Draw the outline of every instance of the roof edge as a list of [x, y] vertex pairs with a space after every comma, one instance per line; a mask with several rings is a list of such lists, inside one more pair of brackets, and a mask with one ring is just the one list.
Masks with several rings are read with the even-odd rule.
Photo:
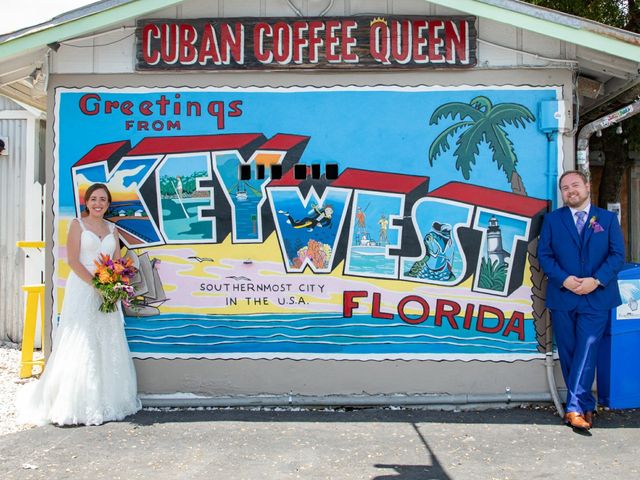
[[[15, 32], [18, 36], [0, 43], [0, 61], [34, 50], [42, 48], [47, 44], [90, 33], [105, 25], [124, 21], [184, 2], [182, 0], [134, 0], [129, 2], [107, 7], [103, 10], [83, 15], [84, 9], [76, 9], [81, 16], [64, 21], [65, 15], [58, 16], [53, 19], [63, 18], [63, 23], [48, 27], [49, 22], [36, 26], [36, 31], [29, 28]], [[95, 7], [94, 3], [87, 7]]]
[[29, 25], [22, 27], [17, 30], [0, 34], [0, 43], [15, 39], [42, 30], [87, 16], [133, 1], [134, 0], [99, 0], [99, 1], [76, 8], [72, 10], [61, 13], [47, 20], [41, 22], [37, 24]]
[[452, 7], [450, 0], [424, 0], [427, 2], [510, 25], [532, 31], [537, 33], [632, 61], [637, 63], [640, 58], [640, 35], [579, 17], [525, 3], [515, 0], [457, 0]]

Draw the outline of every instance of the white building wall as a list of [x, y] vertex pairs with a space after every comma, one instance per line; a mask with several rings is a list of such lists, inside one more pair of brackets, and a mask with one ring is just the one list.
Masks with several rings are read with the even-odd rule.
[[36, 249], [22, 250], [15, 245], [18, 240], [42, 240], [42, 207], [43, 187], [36, 181], [35, 164], [37, 157], [39, 115], [24, 108], [6, 97], [0, 96], [0, 135], [7, 143], [6, 154], [0, 156], [0, 215], [2, 226], [0, 230], [0, 341], [21, 342], [24, 316], [24, 294], [20, 287], [25, 284], [42, 283], [44, 263], [44, 252]]
[[[561, 41], [544, 39], [495, 22], [479, 20], [478, 66], [471, 70], [457, 71], [431, 70], [348, 72], [251, 72], [135, 73], [134, 21], [107, 34], [80, 41], [66, 41], [52, 58], [48, 111], [53, 112], [56, 87], [108, 86], [113, 87], [142, 86], [194, 86], [385, 85], [558, 85], [563, 87], [563, 98], [571, 101], [573, 94], [572, 63], [556, 62], [521, 53], [526, 51], [552, 58], [562, 58], [571, 53]], [[508, 390], [512, 392], [545, 392], [547, 387], [543, 360], [521, 361], [506, 363], [471, 361], [438, 362], [434, 361], [389, 361], [199, 360], [136, 360], [140, 391], [148, 393], [191, 392], [219, 395], [280, 394], [292, 391], [303, 395], [338, 394], [347, 395], [389, 393], [501, 394]], [[195, 0], [156, 13], [148, 18], [195, 18], [212, 17], [295, 16], [284, 1], [254, 0], [240, 2]], [[335, 1], [327, 15], [342, 16], [356, 14], [436, 15], [461, 14], [419, 0], [407, 1], [378, 0], [366, 1]], [[297, 3], [304, 16], [315, 16], [327, 5], [324, 1], [306, 0]], [[564, 161], [570, 162], [573, 157], [572, 141], [566, 141], [562, 143]], [[47, 279], [52, 276], [52, 259], [49, 251]], [[49, 135], [47, 151], [53, 152], [53, 135]], [[50, 213], [47, 222], [50, 235], [53, 220]], [[89, 48], [78, 49], [70, 45], [82, 45]]]

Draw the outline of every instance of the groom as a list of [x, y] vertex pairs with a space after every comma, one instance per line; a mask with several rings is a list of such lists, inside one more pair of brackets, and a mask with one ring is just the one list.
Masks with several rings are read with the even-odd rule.
[[592, 427], [592, 417], [596, 404], [591, 388], [594, 380], [598, 347], [608, 321], [610, 310], [621, 303], [616, 274], [622, 268], [625, 258], [625, 250], [622, 232], [615, 214], [591, 205], [590, 198], [590, 185], [585, 175], [578, 171], [567, 171], [560, 176], [559, 185], [565, 206], [545, 216], [539, 241], [538, 252], [540, 264], [548, 278], [546, 304], [550, 311], [563, 375], [567, 390], [565, 422], [576, 429], [587, 430]]

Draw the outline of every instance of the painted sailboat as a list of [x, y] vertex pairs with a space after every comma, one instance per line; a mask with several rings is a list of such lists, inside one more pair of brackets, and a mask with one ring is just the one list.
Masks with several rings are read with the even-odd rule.
[[244, 182], [240, 182], [237, 187], [235, 194], [236, 200], [239, 201], [246, 201], [248, 198], [248, 194], [246, 188], [246, 186]]
[[134, 266], [139, 270], [132, 279], [131, 283], [137, 296], [136, 305], [128, 307], [123, 305], [124, 314], [128, 316], [146, 317], [157, 315], [161, 312], [158, 307], [164, 303], [167, 299], [157, 268], [159, 261], [158, 259], [150, 259], [148, 252], [138, 255], [131, 250], [128, 250], [125, 256], [132, 259]]

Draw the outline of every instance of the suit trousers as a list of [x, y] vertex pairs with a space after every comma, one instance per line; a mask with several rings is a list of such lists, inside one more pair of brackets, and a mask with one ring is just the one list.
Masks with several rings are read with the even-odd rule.
[[585, 299], [581, 299], [578, 308], [569, 311], [557, 310], [551, 310], [554, 333], [564, 380], [567, 387], [566, 411], [584, 413], [588, 411], [594, 411], [596, 407], [596, 401], [592, 393], [592, 387], [594, 380], [599, 346], [605, 331], [611, 310], [595, 310], [589, 307]]

